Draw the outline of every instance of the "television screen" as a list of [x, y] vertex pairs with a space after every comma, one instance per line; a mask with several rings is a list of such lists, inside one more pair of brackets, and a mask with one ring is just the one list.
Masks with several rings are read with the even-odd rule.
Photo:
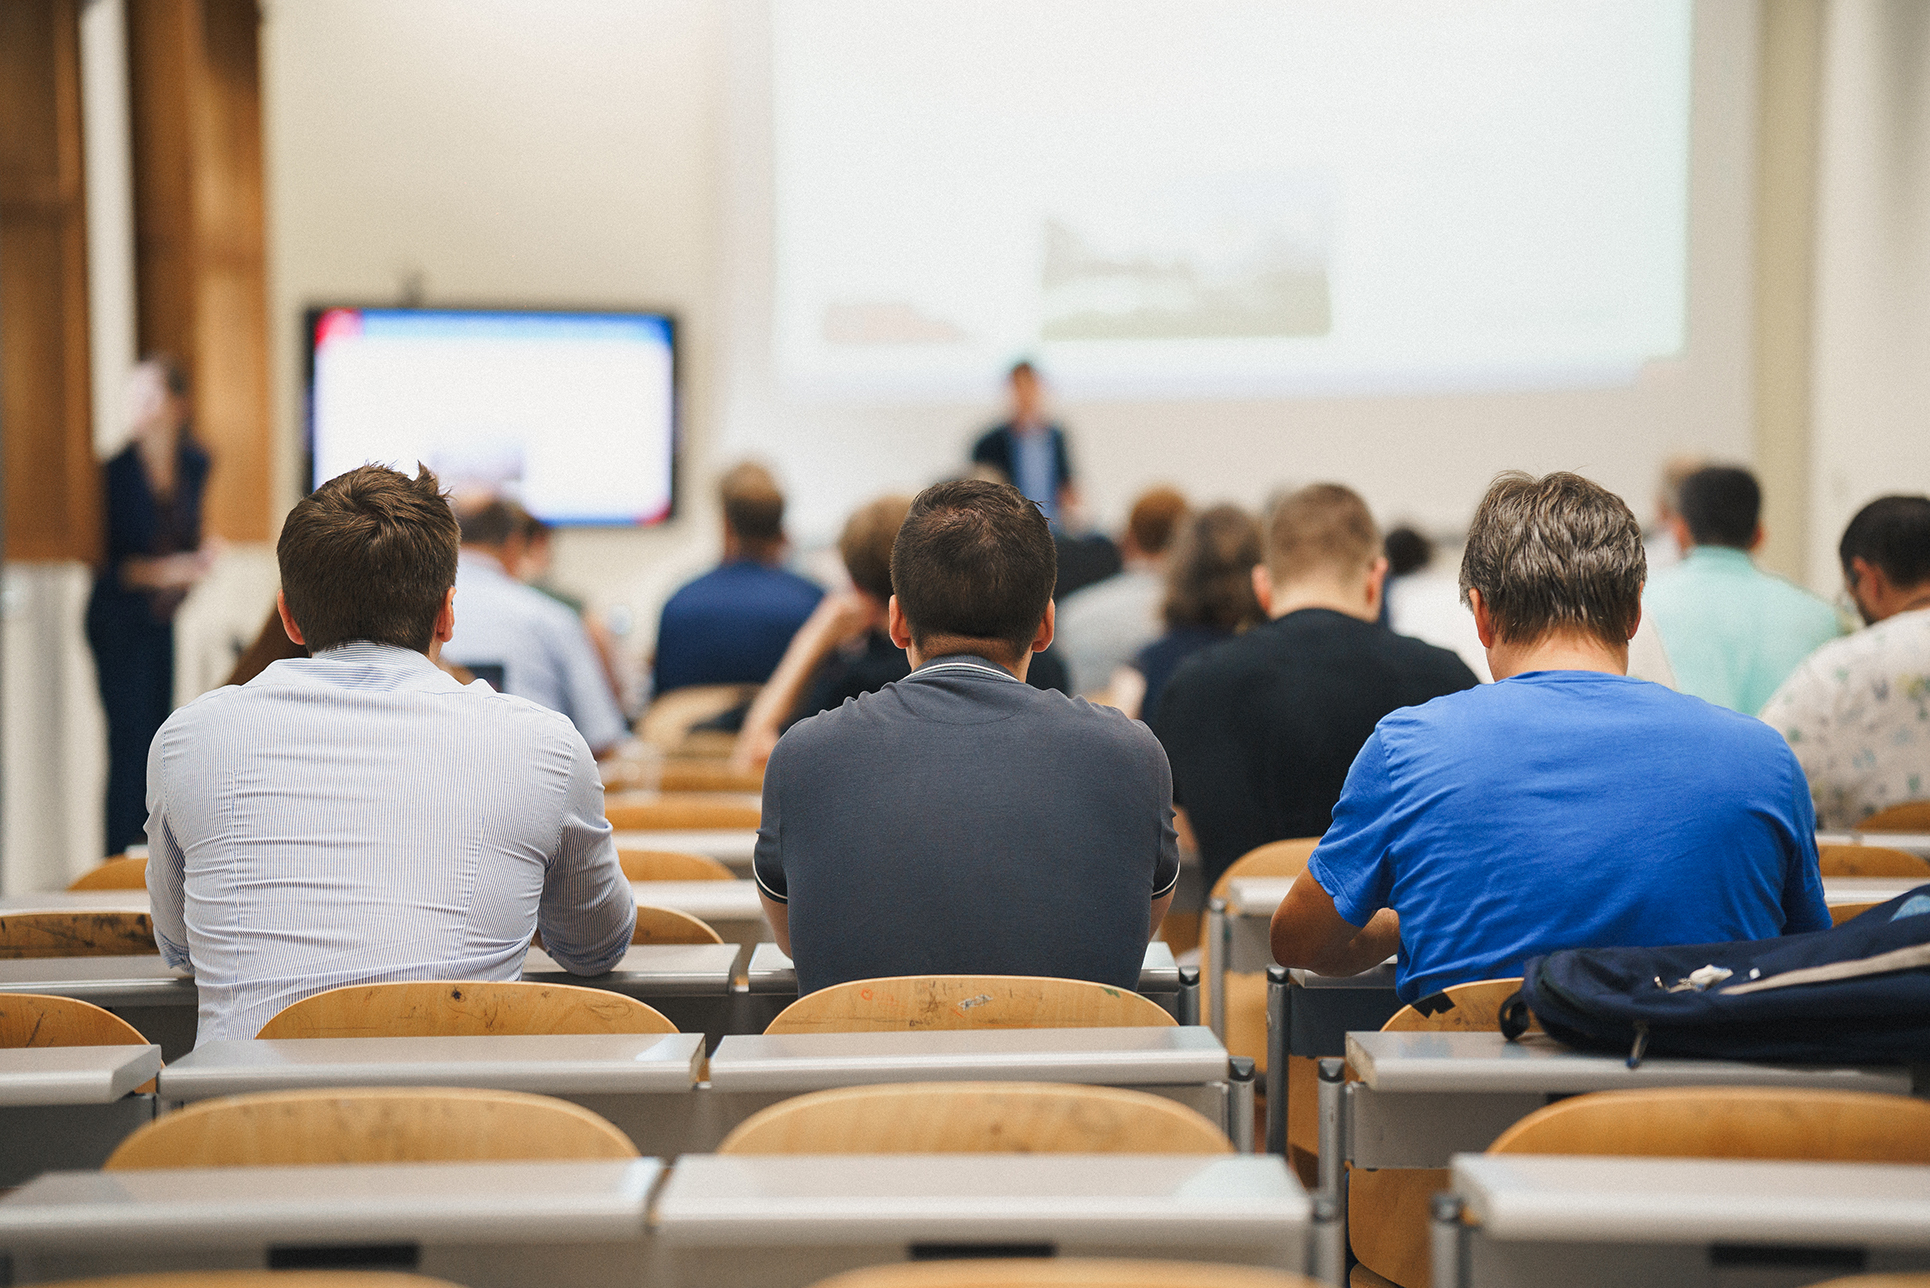
[[310, 487], [370, 461], [412, 471], [417, 461], [429, 466], [451, 491], [491, 490], [516, 500], [538, 518], [559, 525], [637, 526], [659, 523], [671, 514], [676, 447], [674, 323], [667, 314], [332, 307], [312, 311], [308, 317]]

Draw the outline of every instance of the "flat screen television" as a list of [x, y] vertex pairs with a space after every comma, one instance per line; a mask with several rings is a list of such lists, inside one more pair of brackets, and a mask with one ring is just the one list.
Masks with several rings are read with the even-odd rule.
[[643, 526], [662, 522], [673, 513], [678, 443], [675, 320], [664, 313], [339, 307], [312, 308], [306, 318], [310, 488], [364, 463], [383, 463], [411, 472], [420, 460], [454, 492], [491, 490], [516, 500], [537, 517], [556, 525]]

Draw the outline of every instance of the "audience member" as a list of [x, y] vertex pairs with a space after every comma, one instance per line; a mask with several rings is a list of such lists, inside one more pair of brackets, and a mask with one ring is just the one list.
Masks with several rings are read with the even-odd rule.
[[1535, 477], [1500, 475], [1480, 505], [1463, 558], [1461, 580], [1497, 682], [1386, 715], [1355, 759], [1329, 830], [1272, 921], [1273, 953], [1282, 964], [1340, 976], [1367, 970], [1398, 951], [1397, 992], [1409, 1002], [1457, 983], [1520, 974], [1528, 957], [1570, 947], [1686, 944], [1760, 938], [1827, 928], [1808, 792], [1794, 755], [1762, 722], [1626, 676], [1627, 648], [1640, 614], [1645, 562], [1638, 522], [1621, 499], [1573, 473]]
[[718, 567], [678, 589], [662, 609], [653, 671], [654, 691], [660, 694], [692, 684], [761, 684], [770, 678], [791, 640], [823, 597], [820, 586], [779, 566], [786, 544], [783, 526], [785, 498], [768, 469], [748, 461], [729, 470], [719, 483], [723, 524], [723, 560]]
[[620, 706], [624, 687], [618, 660], [617, 639], [606, 620], [590, 607], [586, 599], [559, 586], [553, 576], [554, 530], [551, 524], [512, 502], [516, 533], [521, 536], [521, 548], [514, 568], [508, 570], [516, 579], [568, 608], [577, 616], [585, 634], [591, 644], [611, 693], [618, 696]]
[[1803, 659], [1841, 632], [1833, 607], [1807, 592], [1756, 567], [1749, 554], [1761, 543], [1760, 487], [1747, 469], [1713, 465], [1683, 479], [1671, 526], [1682, 558], [1653, 575], [1644, 594], [1644, 608], [1668, 652], [1680, 690], [1747, 714], [1755, 714]]
[[1665, 460], [1658, 482], [1653, 523], [1644, 533], [1645, 555], [1651, 575], [1677, 562], [1683, 553], [1676, 540], [1676, 523], [1680, 516], [1681, 487], [1686, 479], [1709, 464], [1706, 457], [1693, 453], [1678, 453]]
[[1840, 540], [1839, 556], [1849, 594], [1867, 627], [1823, 646], [1799, 666], [1762, 709], [1762, 718], [1784, 735], [1804, 769], [1821, 826], [1834, 829], [1853, 828], [1876, 811], [1908, 801], [1930, 799], [1930, 497], [1893, 495], [1871, 502], [1855, 515]]
[[192, 968], [200, 1000], [198, 1042], [251, 1038], [278, 1010], [310, 994], [359, 983], [412, 979], [516, 979], [533, 932], [540, 928], [547, 952], [572, 972], [602, 974], [628, 949], [636, 901], [618, 863], [595, 765], [582, 738], [562, 716], [480, 684], [461, 685], [435, 666], [455, 627], [458, 527], [428, 470], [415, 478], [367, 465], [323, 485], [291, 511], [280, 534], [278, 610], [286, 633], [314, 656], [274, 662], [246, 685], [216, 689], [172, 715], [153, 743], [148, 772], [150, 862], [147, 871], [156, 940], [169, 965]]
[[446, 650], [451, 658], [506, 693], [525, 698], [568, 717], [599, 757], [614, 749], [629, 732], [605, 671], [577, 615], [566, 606], [515, 579], [512, 571], [519, 565], [523, 542], [514, 510], [502, 499], [488, 498], [462, 503], [457, 512], [462, 544], [456, 586], [462, 610]]
[[1377, 624], [1386, 563], [1375, 523], [1362, 499], [1346, 487], [1322, 483], [1293, 492], [1276, 504], [1267, 522], [1265, 560], [1251, 572], [1257, 601], [1270, 620], [1235, 639], [1201, 650], [1177, 670], [1154, 712], [1153, 726], [1172, 761], [1176, 803], [1184, 808], [1200, 847], [1204, 878], [1209, 886], [1236, 858], [1267, 841], [1323, 834], [1355, 755], [1387, 712], [1477, 684], [1474, 676], [1452, 652], [1386, 631]]
[[1253, 571], [1263, 558], [1260, 526], [1252, 516], [1235, 505], [1218, 505], [1188, 519], [1177, 539], [1168, 565], [1161, 615], [1165, 633], [1139, 651], [1130, 664], [1115, 671], [1111, 684], [1112, 701], [1131, 716], [1148, 718], [1156, 710], [1167, 683], [1182, 662], [1200, 650], [1227, 639], [1259, 622], [1263, 616], [1254, 591]]
[[1037, 504], [1056, 531], [1077, 506], [1077, 493], [1065, 432], [1046, 415], [1044, 385], [1031, 361], [1019, 361], [1007, 373], [1011, 407], [1008, 419], [986, 431], [974, 444], [970, 461], [999, 481], [1009, 483]]
[[924, 973], [984, 973], [1070, 977], [1135, 988], [1147, 940], [1163, 918], [1178, 871], [1166, 757], [1144, 727], [1111, 710], [1024, 684], [1030, 658], [1053, 638], [1055, 555], [1047, 525], [1036, 507], [1010, 486], [970, 480], [936, 485], [916, 497], [893, 545], [887, 629], [914, 669], [909, 677], [798, 723], [781, 739], [767, 764], [754, 870], [777, 941], [793, 956], [804, 993], [853, 979]]
[[1123, 572], [1058, 599], [1058, 646], [1075, 693], [1094, 693], [1106, 688], [1116, 667], [1123, 665], [1159, 634], [1166, 551], [1187, 510], [1184, 496], [1168, 486], [1146, 491], [1133, 505], [1121, 545]]

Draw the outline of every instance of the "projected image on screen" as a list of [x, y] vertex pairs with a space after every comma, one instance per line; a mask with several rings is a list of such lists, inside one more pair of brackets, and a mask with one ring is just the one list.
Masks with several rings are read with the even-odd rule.
[[557, 524], [634, 525], [660, 522], [670, 513], [675, 441], [673, 324], [662, 315], [335, 308], [312, 314], [311, 486], [371, 460], [407, 469], [424, 462], [454, 491], [487, 490], [516, 499], [538, 517]]
[[1690, 0], [1582, 0], [1552, 5], [1479, 0], [984, 0], [969, 5], [911, 6], [893, 0], [773, 0], [774, 353], [792, 390], [944, 397], [976, 392], [1013, 355], [1033, 354], [1071, 391], [1183, 392], [1511, 386], [1628, 379], [1643, 363], [1681, 350], [1685, 307]]

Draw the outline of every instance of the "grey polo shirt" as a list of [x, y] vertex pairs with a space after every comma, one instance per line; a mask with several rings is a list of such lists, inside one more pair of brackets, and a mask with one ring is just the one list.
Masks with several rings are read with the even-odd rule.
[[1148, 936], [1150, 902], [1171, 889], [1179, 872], [1168, 762], [1147, 727], [1110, 708], [1033, 688], [984, 658], [953, 656], [933, 660], [907, 678], [797, 723], [783, 736], [768, 763], [753, 873], [763, 892], [789, 905], [790, 935], [802, 993], [857, 979], [928, 973], [984, 973], [1082, 978], [1129, 989], [1136, 986]]

